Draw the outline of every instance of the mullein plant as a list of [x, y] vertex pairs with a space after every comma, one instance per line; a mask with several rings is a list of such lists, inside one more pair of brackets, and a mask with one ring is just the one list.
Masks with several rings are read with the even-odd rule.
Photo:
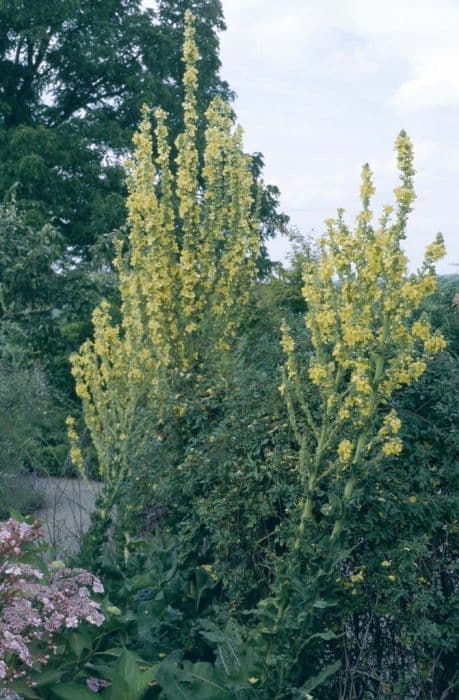
[[[361, 208], [353, 230], [344, 223], [344, 210], [338, 210], [337, 218], [326, 221], [326, 231], [318, 242], [317, 256], [305, 265], [303, 295], [307, 308], [305, 319], [311, 344], [308, 366], [304, 367], [287, 324], [283, 324], [281, 341], [285, 356], [280, 389], [286, 401], [291, 427], [299, 448], [298, 463], [302, 495], [298, 504], [290, 544], [279, 570], [274, 597], [263, 606], [270, 611], [269, 634], [276, 635], [282, 628], [299, 629], [293, 620], [295, 596], [310, 597], [311, 611], [300, 610], [304, 625], [321, 609], [333, 604], [324, 600], [319, 578], [335, 581], [337, 566], [353, 546], [346, 536], [346, 514], [359, 503], [358, 491], [373, 470], [375, 475], [385, 459], [400, 455], [403, 449], [400, 418], [391, 406], [391, 398], [395, 392], [417, 380], [425, 372], [428, 362], [447, 345], [441, 334], [432, 330], [428, 318], [420, 312], [421, 303], [434, 292], [436, 285], [434, 263], [446, 254], [441, 233], [427, 248], [422, 266], [416, 274], [408, 274], [406, 256], [402, 249], [408, 218], [415, 196], [413, 188], [413, 153], [409, 138], [402, 130], [396, 141], [397, 162], [400, 173], [400, 184], [395, 190], [395, 206], [385, 206], [378, 222], [374, 224], [370, 204], [374, 189], [369, 165], [363, 166], [360, 190]], [[297, 637], [302, 650], [306, 644], [304, 628]], [[364, 574], [360, 570], [351, 577], [356, 586]], [[277, 658], [270, 643], [267, 659]], [[282, 678], [289, 674], [285, 667], [280, 671]]]
[[[127, 165], [129, 195], [127, 200], [129, 239], [127, 253], [119, 246], [115, 262], [118, 274], [121, 303], [119, 324], [114, 322], [108, 302], [103, 301], [93, 314], [94, 338], [86, 341], [71, 359], [77, 394], [82, 402], [84, 419], [96, 452], [99, 474], [104, 486], [104, 495], [99, 514], [106, 516], [132, 471], [132, 465], [141, 458], [145, 440], [161, 440], [158, 430], [172, 387], [177, 390], [172, 411], [177, 419], [188, 410], [179, 387], [187, 385], [197, 388], [211, 351], [223, 355], [230, 350], [255, 277], [260, 236], [250, 159], [243, 151], [241, 128], [235, 125], [230, 106], [218, 97], [213, 100], [206, 113], [205, 148], [202, 168], [199, 162], [197, 146], [198, 124], [196, 101], [199, 56], [196, 45], [193, 16], [187, 12], [184, 42], [184, 130], [177, 140], [174, 166], [169, 143], [166, 113], [160, 108], [154, 114], [156, 129], [152, 135], [150, 109], [144, 107], [140, 128], [134, 137], [134, 158]], [[73, 462], [85, 477], [86, 473], [74, 418], [67, 421]]]

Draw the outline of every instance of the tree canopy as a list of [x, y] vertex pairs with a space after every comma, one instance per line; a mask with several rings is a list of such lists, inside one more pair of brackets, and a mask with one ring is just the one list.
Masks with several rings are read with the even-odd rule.
[[1, 0], [0, 5], [0, 196], [18, 182], [17, 197], [37, 223], [52, 221], [64, 235], [67, 243], [82, 250], [101, 234], [121, 225], [125, 220], [124, 177], [121, 160], [129, 149], [133, 132], [138, 124], [141, 104], [162, 105], [170, 114], [171, 131], [177, 134], [181, 125], [177, 107], [182, 101], [180, 54], [185, 10], [192, 9], [196, 17], [196, 39], [200, 54], [200, 84], [197, 97], [199, 114], [212, 96], [231, 97], [228, 85], [219, 78], [218, 34], [224, 27], [220, 0], [162, 0], [153, 8], [144, 8], [138, 0], [29, 0]]

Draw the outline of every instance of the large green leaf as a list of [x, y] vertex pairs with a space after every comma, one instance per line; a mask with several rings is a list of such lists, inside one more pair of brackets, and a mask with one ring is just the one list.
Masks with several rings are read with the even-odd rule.
[[337, 672], [341, 665], [341, 661], [337, 661], [325, 667], [320, 673], [306, 681], [302, 688], [305, 691], [309, 692], [313, 690], [321, 685], [330, 677]]
[[149, 686], [156, 678], [157, 666], [150, 666], [142, 669], [143, 661], [135, 654], [125, 649], [120, 655], [109, 678], [111, 682], [110, 697], [114, 700], [141, 700]]
[[66, 683], [58, 684], [51, 689], [54, 696], [63, 700], [94, 700], [94, 694], [81, 684], [74, 682], [68, 682]]
[[194, 698], [198, 700], [229, 700], [236, 696], [226, 688], [221, 676], [211, 664], [203, 662], [194, 663], [184, 662], [182, 666], [176, 662], [165, 660], [158, 671], [157, 679], [168, 700], [181, 700], [185, 698]]

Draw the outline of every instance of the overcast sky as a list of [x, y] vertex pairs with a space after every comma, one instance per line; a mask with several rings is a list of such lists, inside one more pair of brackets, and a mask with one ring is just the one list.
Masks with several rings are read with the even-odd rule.
[[[222, 0], [228, 30], [221, 37], [222, 76], [238, 94], [235, 107], [244, 130], [246, 150], [264, 152], [266, 180], [280, 186], [282, 207], [300, 231], [321, 233], [324, 219], [335, 214], [337, 207], [345, 207], [351, 220], [356, 211], [361, 163], [368, 161], [374, 170], [377, 193], [374, 209], [378, 214], [380, 204], [392, 201], [392, 188], [397, 184], [393, 144], [399, 129], [406, 129], [415, 146], [417, 202], [410, 223], [406, 249], [413, 269], [420, 262], [423, 248], [442, 230], [449, 255], [437, 268], [444, 273], [459, 271], [453, 264], [459, 261], [459, 0]], [[276, 240], [271, 246], [272, 258], [283, 259], [289, 244]]]

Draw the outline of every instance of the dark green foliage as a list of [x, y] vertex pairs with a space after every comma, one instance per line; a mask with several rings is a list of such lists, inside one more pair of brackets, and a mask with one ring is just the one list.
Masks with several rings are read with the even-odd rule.
[[[0, 336], [0, 517], [5, 518], [11, 507], [25, 514], [40, 506], [42, 500], [36, 477], [60, 470], [67, 453], [63, 416], [65, 410], [49, 383], [45, 374], [38, 366], [26, 361], [21, 347], [13, 344], [13, 329], [10, 325], [8, 336]], [[16, 328], [15, 339], [23, 338]]]
[[38, 227], [29, 226], [19, 213], [13, 196], [0, 209], [0, 322], [2, 326], [2, 335], [6, 334], [9, 327], [13, 324], [26, 336], [33, 356], [37, 357], [38, 349], [46, 348], [45, 352], [50, 352], [50, 347], [55, 343], [58, 332], [54, 314], [56, 310], [56, 300], [62, 295], [61, 291], [62, 283], [59, 275], [53, 264], [62, 251], [62, 239], [56, 230], [48, 224]]
[[89, 333], [91, 311], [103, 292], [109, 293], [113, 285], [111, 271], [99, 270], [100, 262], [95, 253], [95, 263], [83, 262], [75, 263], [74, 257], [66, 251], [64, 239], [57, 229], [49, 224], [40, 225], [28, 223], [25, 213], [19, 210], [14, 191], [0, 207], [0, 332], [4, 343], [19, 352], [22, 362], [29, 365], [37, 363], [46, 374], [51, 385], [64, 390], [70, 398], [73, 393], [73, 384], [70, 376], [68, 356]]
[[[149, 458], [134, 468], [133, 479], [122, 505], [127, 523], [136, 517], [136, 527], [149, 528], [165, 524], [177, 535], [183, 554], [194, 551], [202, 563], [211, 561], [222, 578], [229, 597], [235, 597], [234, 604], [251, 606], [255, 603], [263, 582], [267, 591], [272, 577], [274, 552], [283, 548], [280, 529], [288, 508], [294, 506], [298, 488], [295, 466], [296, 448], [290, 437], [286, 409], [278, 388], [280, 383], [279, 368], [282, 361], [279, 328], [282, 315], [289, 314], [301, 333], [301, 319], [296, 320], [289, 307], [295, 305], [291, 282], [279, 279], [259, 286], [251, 316], [246, 322], [236, 359], [222, 358], [215, 374], [211, 363], [203, 369], [204, 377], [198, 385], [192, 383], [187, 397], [188, 413], [182, 420], [172, 416], [161, 430], [161, 441], [151, 440]], [[171, 407], [173, 411], [175, 394], [171, 388]]]
[[[164, 439], [150, 448], [150, 461], [139, 466], [118, 507], [118, 521], [107, 546], [101, 537], [86, 559], [104, 579], [108, 620], [96, 634], [85, 630], [69, 633], [35, 697], [85, 698], [85, 678], [93, 676], [110, 680], [114, 686], [101, 692], [101, 697], [130, 699], [201, 697], [209, 700], [259, 698], [266, 700], [308, 697], [326, 700], [337, 697], [366, 699], [453, 698], [457, 684], [457, 485], [459, 364], [455, 351], [458, 341], [457, 283], [442, 283], [428, 310], [433, 323], [441, 326], [450, 347], [434, 361], [420, 381], [396, 397], [394, 404], [403, 422], [404, 452], [371, 471], [353, 497], [346, 520], [343, 543], [331, 544], [325, 528], [315, 527], [292, 563], [291, 536], [296, 523], [300, 490], [294, 466], [298, 454], [278, 387], [281, 358], [278, 341], [280, 317], [287, 317], [296, 334], [298, 353], [309, 354], [308, 337], [304, 334], [296, 268], [259, 286], [251, 317], [246, 320], [236, 360], [226, 360], [220, 384], [203, 378], [199, 391], [187, 397], [190, 414], [161, 427]], [[333, 507], [336, 483], [324, 488], [323, 505]]]
[[[294, 525], [300, 491], [295, 468], [296, 448], [279, 388], [279, 328], [281, 316], [287, 316], [299, 344], [298, 352], [308, 354], [307, 335], [301, 340], [302, 306], [296, 265], [288, 275], [278, 276], [259, 288], [257, 308], [242, 334], [237, 361], [228, 363], [220, 385], [210, 382], [190, 399], [191, 415], [182, 427], [185, 445], [166, 439], [148, 465], [144, 465], [127, 499], [132, 517], [139, 503], [143, 526], [169, 533], [177, 545], [181, 571], [197, 565], [209, 566], [219, 580], [217, 608], [206, 613], [222, 633], [229, 616], [240, 629], [238, 635], [245, 654], [253, 654], [252, 675], [259, 679], [249, 692], [260, 697], [301, 697], [300, 692], [313, 692], [316, 698], [366, 698], [453, 697], [456, 679], [457, 621], [457, 473], [459, 416], [456, 403], [459, 386], [457, 283], [441, 283], [427, 310], [434, 325], [440, 325], [448, 341], [448, 350], [436, 359], [419, 382], [397, 396], [394, 405], [402, 419], [404, 447], [401, 457], [386, 459], [378, 471], [371, 470], [351, 502], [345, 533], [349, 548], [331, 547], [325, 531], [310, 532], [294, 572], [288, 554], [290, 527]], [[180, 660], [168, 661], [161, 679], [200, 693], [192, 677], [195, 671], [226, 689], [220, 692], [237, 692], [218, 675], [218, 663], [194, 641], [191, 651], [182, 642]], [[329, 483], [323, 493], [323, 513], [334, 508], [337, 484]], [[273, 638], [280, 602], [286, 594], [293, 603]]]

